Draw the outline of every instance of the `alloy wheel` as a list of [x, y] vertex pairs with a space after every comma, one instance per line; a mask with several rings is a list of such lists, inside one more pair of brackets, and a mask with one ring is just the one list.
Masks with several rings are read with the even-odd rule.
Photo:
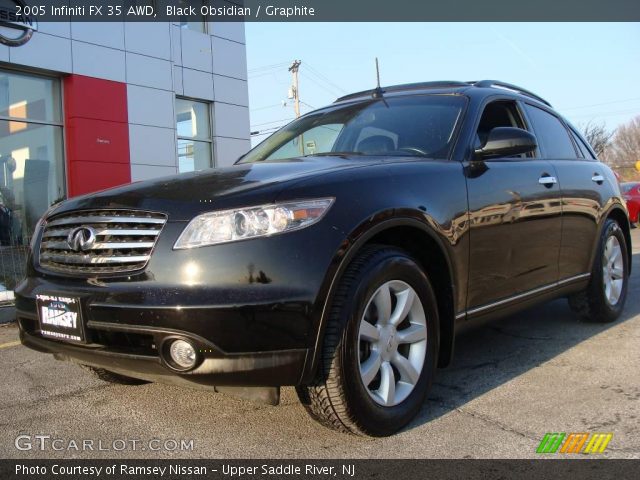
[[602, 265], [603, 271], [603, 284], [606, 300], [611, 306], [615, 306], [618, 302], [621, 296], [624, 282], [624, 261], [621, 247], [618, 238], [612, 235], [607, 240], [604, 248]]
[[412, 287], [403, 281], [393, 280], [385, 283], [376, 290], [366, 306], [359, 328], [359, 355], [361, 380], [373, 400], [381, 406], [389, 407], [399, 404], [407, 398], [416, 386], [424, 366], [427, 344], [427, 321], [422, 303], [418, 295]]

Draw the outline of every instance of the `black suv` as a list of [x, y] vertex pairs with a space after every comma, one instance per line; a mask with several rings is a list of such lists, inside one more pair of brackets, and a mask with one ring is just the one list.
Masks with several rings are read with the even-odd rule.
[[106, 381], [125, 383], [156, 381], [228, 391], [277, 404], [280, 386], [294, 386], [309, 413], [323, 424], [344, 431], [377, 436], [391, 434], [409, 422], [421, 408], [438, 367], [449, 364], [456, 331], [474, 321], [507, 314], [556, 297], [567, 296], [573, 309], [594, 322], [612, 322], [624, 306], [631, 263], [628, 214], [613, 172], [597, 158], [583, 137], [541, 98], [521, 88], [495, 81], [423, 83], [380, 88], [343, 97], [328, 107], [306, 114], [269, 137], [232, 166], [139, 183], [68, 200], [50, 209], [37, 226], [26, 278], [15, 291], [21, 341], [28, 347], [86, 366]]

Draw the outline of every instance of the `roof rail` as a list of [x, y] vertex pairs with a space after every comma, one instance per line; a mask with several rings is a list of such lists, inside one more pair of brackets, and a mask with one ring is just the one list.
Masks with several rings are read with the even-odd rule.
[[467, 82], [470, 84], [477, 87], [482, 88], [498, 87], [510, 90], [532, 98], [537, 100], [541, 102], [550, 107], [552, 107], [550, 103], [539, 96], [525, 89], [512, 84], [496, 80], [484, 80], [480, 81]]
[[[472, 85], [468, 82], [456, 81], [433, 81], [431, 82], [423, 82], [408, 84], [393, 85], [381, 88], [383, 93], [397, 91], [416, 90], [434, 88], [468, 87]], [[370, 89], [346, 95], [338, 98], [334, 103], [361, 97], [366, 96], [372, 96], [378, 89]]]
[[[541, 102], [550, 107], [550, 103], [532, 92], [512, 84], [496, 80], [482, 80], [480, 81], [471, 81], [467, 82], [459, 81], [439, 81], [423, 82], [408, 84], [393, 85], [382, 88], [382, 93], [402, 91], [419, 90], [433, 88], [456, 88], [474, 86], [480, 88], [487, 88], [496, 87], [510, 90], [517, 93], [527, 96]], [[380, 90], [376, 89], [370, 89], [346, 95], [338, 98], [334, 103], [345, 101], [366, 96], [372, 97]]]

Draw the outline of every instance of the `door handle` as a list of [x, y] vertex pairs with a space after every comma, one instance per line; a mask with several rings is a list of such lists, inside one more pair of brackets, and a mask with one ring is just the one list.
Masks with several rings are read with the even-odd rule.
[[595, 173], [594, 174], [592, 177], [592, 181], [600, 185], [604, 182], [604, 178], [601, 174]]
[[553, 176], [551, 176], [547, 174], [544, 174], [539, 178], [538, 183], [545, 186], [545, 187], [550, 188], [555, 184], [557, 184], [557, 178]]

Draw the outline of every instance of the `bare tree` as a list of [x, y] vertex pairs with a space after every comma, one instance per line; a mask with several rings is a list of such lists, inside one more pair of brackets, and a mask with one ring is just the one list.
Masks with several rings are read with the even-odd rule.
[[600, 159], [605, 159], [608, 147], [610, 146], [611, 140], [615, 133], [615, 131], [608, 131], [603, 123], [598, 124], [589, 122], [582, 127], [582, 133]]
[[616, 132], [611, 143], [610, 153], [616, 164], [627, 168], [634, 167], [635, 163], [640, 161], [640, 116], [638, 116], [627, 123], [619, 127]]

